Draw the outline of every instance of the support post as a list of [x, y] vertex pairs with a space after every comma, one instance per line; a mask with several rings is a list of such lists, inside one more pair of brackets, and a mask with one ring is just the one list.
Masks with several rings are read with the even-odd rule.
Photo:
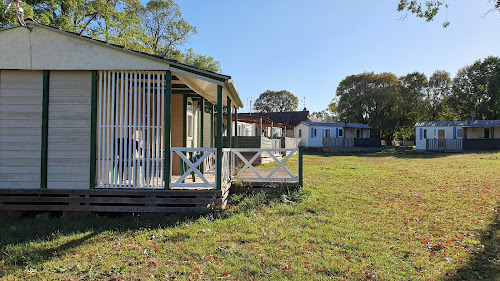
[[49, 107], [49, 89], [50, 71], [43, 71], [43, 87], [42, 110], [42, 133], [41, 138], [42, 136], [41, 145], [41, 172], [40, 189], [47, 189], [47, 166], [48, 144], [48, 119], [49, 111], [48, 113]]
[[210, 125], [210, 147], [213, 148], [214, 146], [214, 106], [211, 102], [211, 108]]
[[171, 106], [172, 84], [172, 75], [170, 71], [166, 71], [165, 76], [165, 82], [164, 105], [164, 112], [165, 110], [164, 119], [164, 134], [163, 138], [164, 144], [164, 149], [163, 154], [164, 158], [163, 173], [164, 189], [170, 189], [171, 176], [170, 172], [171, 166], [170, 152], [171, 140]]
[[96, 171], [97, 173], [96, 164], [96, 159], [97, 127], [97, 83], [98, 75], [97, 71], [92, 71], [91, 78], [91, 131], [90, 142], [91, 140], [90, 149], [90, 178], [89, 185], [90, 189], [94, 189], [97, 183], [96, 178]]
[[[203, 148], [204, 146], [204, 122], [205, 104], [205, 98], [202, 98], [201, 101], [201, 110], [200, 123], [201, 125], [199, 126], [200, 130], [200, 138], [199, 147]], [[202, 162], [200, 165], [200, 171], [202, 174], [204, 170], [204, 166]], [[203, 150], [200, 155], [201, 158], [204, 154]]]
[[298, 173], [299, 181], [298, 183], [300, 187], [303, 187], [303, 146], [299, 146], [298, 157]]
[[238, 140], [238, 111], [236, 107], [235, 110], [234, 119], [235, 125], [234, 123], [235, 131], [235, 138], [233, 146], [234, 148], [238, 148], [239, 147]]
[[230, 148], [232, 147], [232, 107], [230, 97], [229, 99], [229, 95], [227, 98], [227, 104], [226, 108], [227, 112], [226, 114], [227, 132], [227, 147]]
[[223, 147], [222, 142], [222, 131], [223, 111], [223, 95], [222, 86], [218, 85], [217, 88], [217, 122], [216, 131], [217, 129], [216, 135], [217, 139], [216, 143], [217, 149], [216, 148], [217, 153], [216, 158], [216, 180], [217, 190], [222, 190], [222, 147]]

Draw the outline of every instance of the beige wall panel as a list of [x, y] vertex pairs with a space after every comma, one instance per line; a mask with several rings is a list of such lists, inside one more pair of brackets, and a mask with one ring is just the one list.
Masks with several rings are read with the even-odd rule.
[[0, 183], [0, 188], [28, 188], [35, 189], [40, 188], [41, 139], [41, 119], [43, 87], [41, 72], [25, 71], [13, 71], [1, 70], [0, 75]]
[[47, 183], [48, 189], [66, 188], [71, 189], [88, 189], [90, 176], [90, 147], [91, 71], [51, 71], [50, 78], [49, 127], [49, 139], [48, 160]]

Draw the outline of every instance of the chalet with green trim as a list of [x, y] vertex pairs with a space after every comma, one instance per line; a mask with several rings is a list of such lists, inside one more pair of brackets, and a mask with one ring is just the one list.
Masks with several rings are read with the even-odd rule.
[[[227, 131], [232, 132], [231, 126], [237, 126], [237, 110], [243, 105], [230, 76], [211, 72], [160, 57], [143, 53], [27, 20], [26, 27], [16, 27], [0, 30], [0, 210], [122, 211], [145, 212], [155, 211], [179, 212], [223, 205], [237, 165], [242, 162], [232, 150], [237, 144], [230, 141], [223, 147], [223, 116], [229, 120]], [[253, 172], [250, 163], [245, 169]], [[226, 114], [213, 115], [224, 110]]]

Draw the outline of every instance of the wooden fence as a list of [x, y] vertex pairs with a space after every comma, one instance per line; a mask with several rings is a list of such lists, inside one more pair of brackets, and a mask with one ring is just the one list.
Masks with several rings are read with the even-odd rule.
[[427, 139], [426, 142], [426, 150], [433, 151], [459, 151], [463, 150], [463, 140], [461, 139]]
[[323, 146], [328, 147], [354, 147], [354, 138], [323, 138]]

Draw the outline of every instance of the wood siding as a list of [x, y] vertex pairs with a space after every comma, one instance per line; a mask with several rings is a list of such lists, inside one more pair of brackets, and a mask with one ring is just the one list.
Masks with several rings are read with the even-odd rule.
[[91, 109], [91, 71], [51, 71], [50, 75], [49, 94], [49, 117], [48, 140], [48, 156], [47, 189], [89, 189], [90, 165], [90, 131]]
[[[183, 110], [185, 110], [183, 106], [183, 95], [172, 95], [171, 104], [171, 147], [184, 147], [183, 140], [184, 139], [183, 132], [183, 128], [184, 124], [183, 119]], [[179, 174], [180, 170], [180, 158], [174, 153], [172, 160], [173, 174]]]
[[11, 71], [1, 70], [0, 75], [0, 184], [0, 189], [11, 188], [23, 188], [36, 189], [40, 188], [41, 150], [41, 128], [43, 83], [42, 72], [38, 71]]

